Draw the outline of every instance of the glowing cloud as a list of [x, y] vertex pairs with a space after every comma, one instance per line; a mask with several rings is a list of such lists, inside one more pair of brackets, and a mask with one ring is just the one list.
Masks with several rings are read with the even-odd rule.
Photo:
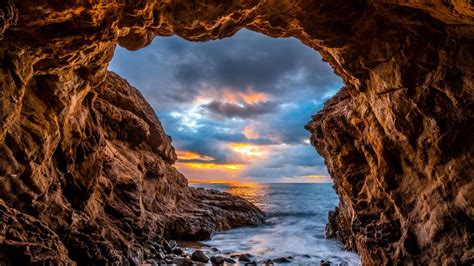
[[206, 163], [192, 163], [186, 162], [184, 163], [178, 163], [176, 164], [178, 168], [181, 167], [185, 167], [199, 169], [215, 169], [220, 170], [218, 169], [235, 170], [239, 170], [243, 168], [243, 164], [226, 164]]
[[189, 160], [208, 161], [212, 161], [215, 159], [212, 157], [208, 156], [199, 154], [194, 152], [188, 151], [177, 150], [176, 152], [179, 160]]
[[260, 135], [255, 131], [255, 127], [253, 126], [248, 126], [244, 128], [243, 133], [247, 139], [256, 139], [260, 138]]
[[249, 87], [248, 87], [246, 91], [242, 92], [243, 91], [237, 91], [228, 89], [224, 90], [223, 95], [224, 101], [230, 103], [237, 104], [242, 103], [251, 104], [255, 104], [265, 102], [267, 102], [269, 99], [268, 95], [264, 93], [260, 92], [256, 92], [253, 88]]
[[281, 178], [281, 181], [285, 183], [301, 182], [308, 183], [332, 183], [332, 178], [331, 180], [330, 176], [322, 175], [304, 175], [300, 176], [289, 176]]
[[266, 152], [259, 146], [245, 143], [238, 143], [234, 144], [231, 144], [231, 148], [233, 151], [246, 156], [249, 157], [260, 157], [264, 155], [265, 155]]

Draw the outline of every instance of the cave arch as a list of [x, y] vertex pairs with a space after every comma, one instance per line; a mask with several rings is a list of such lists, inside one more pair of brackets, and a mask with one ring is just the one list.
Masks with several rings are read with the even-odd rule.
[[[389, 264], [394, 262], [471, 264], [473, 259], [472, 228], [474, 199], [471, 192], [474, 185], [472, 172], [473, 130], [473, 21], [472, 3], [460, 1], [433, 1], [428, 5], [413, 1], [243, 1], [223, 2], [208, 0], [193, 2], [186, 1], [85, 3], [48, 1], [36, 2], [7, 0], [0, 4], [1, 61], [0, 130], [1, 217], [5, 221], [16, 217], [18, 240], [0, 243], [34, 261], [70, 261], [63, 242], [92, 261], [93, 254], [100, 254], [100, 261], [136, 261], [143, 246], [136, 241], [167, 230], [158, 213], [172, 212], [175, 202], [192, 203], [192, 199], [209, 196], [189, 192], [181, 178], [170, 167], [176, 156], [156, 117], [151, 113], [145, 101], [121, 78], [106, 71], [116, 43], [129, 49], [138, 49], [147, 45], [155, 35], [178, 35], [192, 41], [228, 37], [243, 27], [275, 37], [293, 36], [320, 52], [344, 80], [345, 86], [307, 126], [312, 133], [312, 143], [325, 158], [342, 203], [333, 217], [334, 232], [349, 247], [356, 248], [365, 264]], [[140, 229], [128, 236], [135, 246], [131, 247], [119, 241], [117, 256], [108, 255], [114, 247], [111, 235], [100, 231], [97, 222], [109, 220], [110, 216], [135, 218], [129, 221], [111, 226], [117, 232], [129, 232], [131, 227]], [[21, 248], [21, 241], [34, 242], [47, 238], [47, 249], [35, 254]], [[72, 205], [63, 195], [64, 186], [72, 186], [85, 196]], [[111, 198], [128, 199], [132, 206], [108, 204], [102, 204]], [[115, 134], [113, 120], [125, 122], [126, 134]], [[147, 155], [125, 155], [138, 145], [147, 149]], [[124, 178], [123, 172], [136, 172], [140, 179]], [[86, 228], [98, 242], [92, 243], [83, 235]], [[34, 224], [30, 231], [37, 230], [34, 240], [25, 228], [27, 224]], [[149, 209], [143, 211], [141, 203], [143, 198]], [[160, 205], [149, 197], [169, 204]], [[11, 239], [2, 230], [2, 239]], [[154, 184], [150, 190], [143, 182]], [[166, 198], [156, 197], [166, 193]]]

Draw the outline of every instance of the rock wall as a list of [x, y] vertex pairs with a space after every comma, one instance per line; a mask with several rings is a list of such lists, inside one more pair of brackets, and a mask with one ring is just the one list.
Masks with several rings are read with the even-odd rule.
[[312, 132], [312, 143], [325, 158], [341, 201], [337, 210], [332, 214], [328, 232], [342, 240], [347, 247], [358, 250], [364, 265], [404, 263], [471, 264], [474, 256], [473, 136], [474, 10], [470, 1], [362, 0], [311, 0], [165, 1], [25, 1], [3, 0], [0, 6], [0, 259], [8, 262], [14, 259], [28, 262], [137, 263], [160, 246], [156, 244], [164, 237], [205, 238], [211, 230], [262, 222], [262, 214], [251, 205], [227, 194], [209, 193], [187, 187], [186, 179], [172, 167], [177, 157], [155, 114], [136, 90], [115, 74], [106, 70], [117, 44], [132, 50], [144, 47], [157, 35], [179, 35], [191, 41], [202, 41], [227, 37], [244, 27], [275, 37], [295, 37], [321, 53], [323, 57], [345, 81], [345, 86], [306, 127]]

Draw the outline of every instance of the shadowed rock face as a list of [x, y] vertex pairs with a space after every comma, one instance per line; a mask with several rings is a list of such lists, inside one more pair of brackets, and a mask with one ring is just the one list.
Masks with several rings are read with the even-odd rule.
[[471, 264], [474, 260], [474, 183], [473, 179], [474, 9], [467, 1], [432, 1], [428, 4], [413, 0], [227, 1], [19, 1], [7, 0], [0, 3], [0, 254], [0, 260], [31, 262], [138, 263], [158, 246], [162, 237], [205, 238], [213, 230], [261, 223], [262, 215], [255, 207], [237, 197], [188, 188], [186, 180], [172, 165], [176, 159], [174, 150], [153, 111], [138, 92], [115, 74], [106, 70], [117, 44], [133, 50], [144, 47], [157, 35], [179, 35], [191, 41], [203, 41], [230, 36], [243, 27], [275, 37], [295, 37], [319, 51], [345, 81], [345, 86], [306, 127], [312, 134], [312, 143], [324, 157], [341, 200], [338, 209], [331, 215], [328, 233], [341, 239], [347, 247], [358, 251], [364, 264], [416, 263]]

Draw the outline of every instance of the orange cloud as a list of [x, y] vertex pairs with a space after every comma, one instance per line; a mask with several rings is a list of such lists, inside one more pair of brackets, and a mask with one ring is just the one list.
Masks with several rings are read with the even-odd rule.
[[244, 155], [248, 157], [261, 157], [267, 153], [260, 147], [261, 146], [244, 143], [238, 143], [234, 144], [229, 145], [233, 151], [242, 155]]
[[330, 177], [329, 176], [321, 175], [306, 175], [302, 176], [297, 177], [299, 178], [315, 179], [330, 179]]
[[213, 169], [220, 170], [224, 169], [229, 170], [239, 170], [241, 169], [245, 166], [241, 164], [226, 164], [206, 163], [193, 163], [186, 162], [182, 163], [176, 163], [177, 167], [185, 167], [199, 169]]
[[179, 162], [175, 164], [177, 169], [181, 172], [190, 180], [230, 180], [238, 178], [241, 172], [246, 166], [242, 164], [238, 164], [224, 163], [223, 164], [207, 162], [199, 163], [183, 162]]
[[194, 152], [188, 151], [177, 150], [176, 152], [178, 156], [178, 159], [183, 160], [193, 160], [206, 161], [210, 161], [214, 160], [214, 158], [209, 156], [199, 154]]
[[243, 184], [251, 186], [252, 186], [256, 183], [250, 182], [248, 180], [230, 179], [189, 179], [187, 180], [191, 183], [196, 183], [215, 184]]
[[253, 126], [248, 126], [244, 128], [243, 133], [247, 139], [256, 139], [260, 138], [260, 135], [255, 131], [255, 127]]
[[226, 90], [223, 93], [223, 95], [224, 101], [235, 104], [243, 103], [250, 104], [254, 104], [263, 102], [267, 102], [269, 98], [266, 93], [258, 92], [249, 87], [245, 92], [240, 91]]

